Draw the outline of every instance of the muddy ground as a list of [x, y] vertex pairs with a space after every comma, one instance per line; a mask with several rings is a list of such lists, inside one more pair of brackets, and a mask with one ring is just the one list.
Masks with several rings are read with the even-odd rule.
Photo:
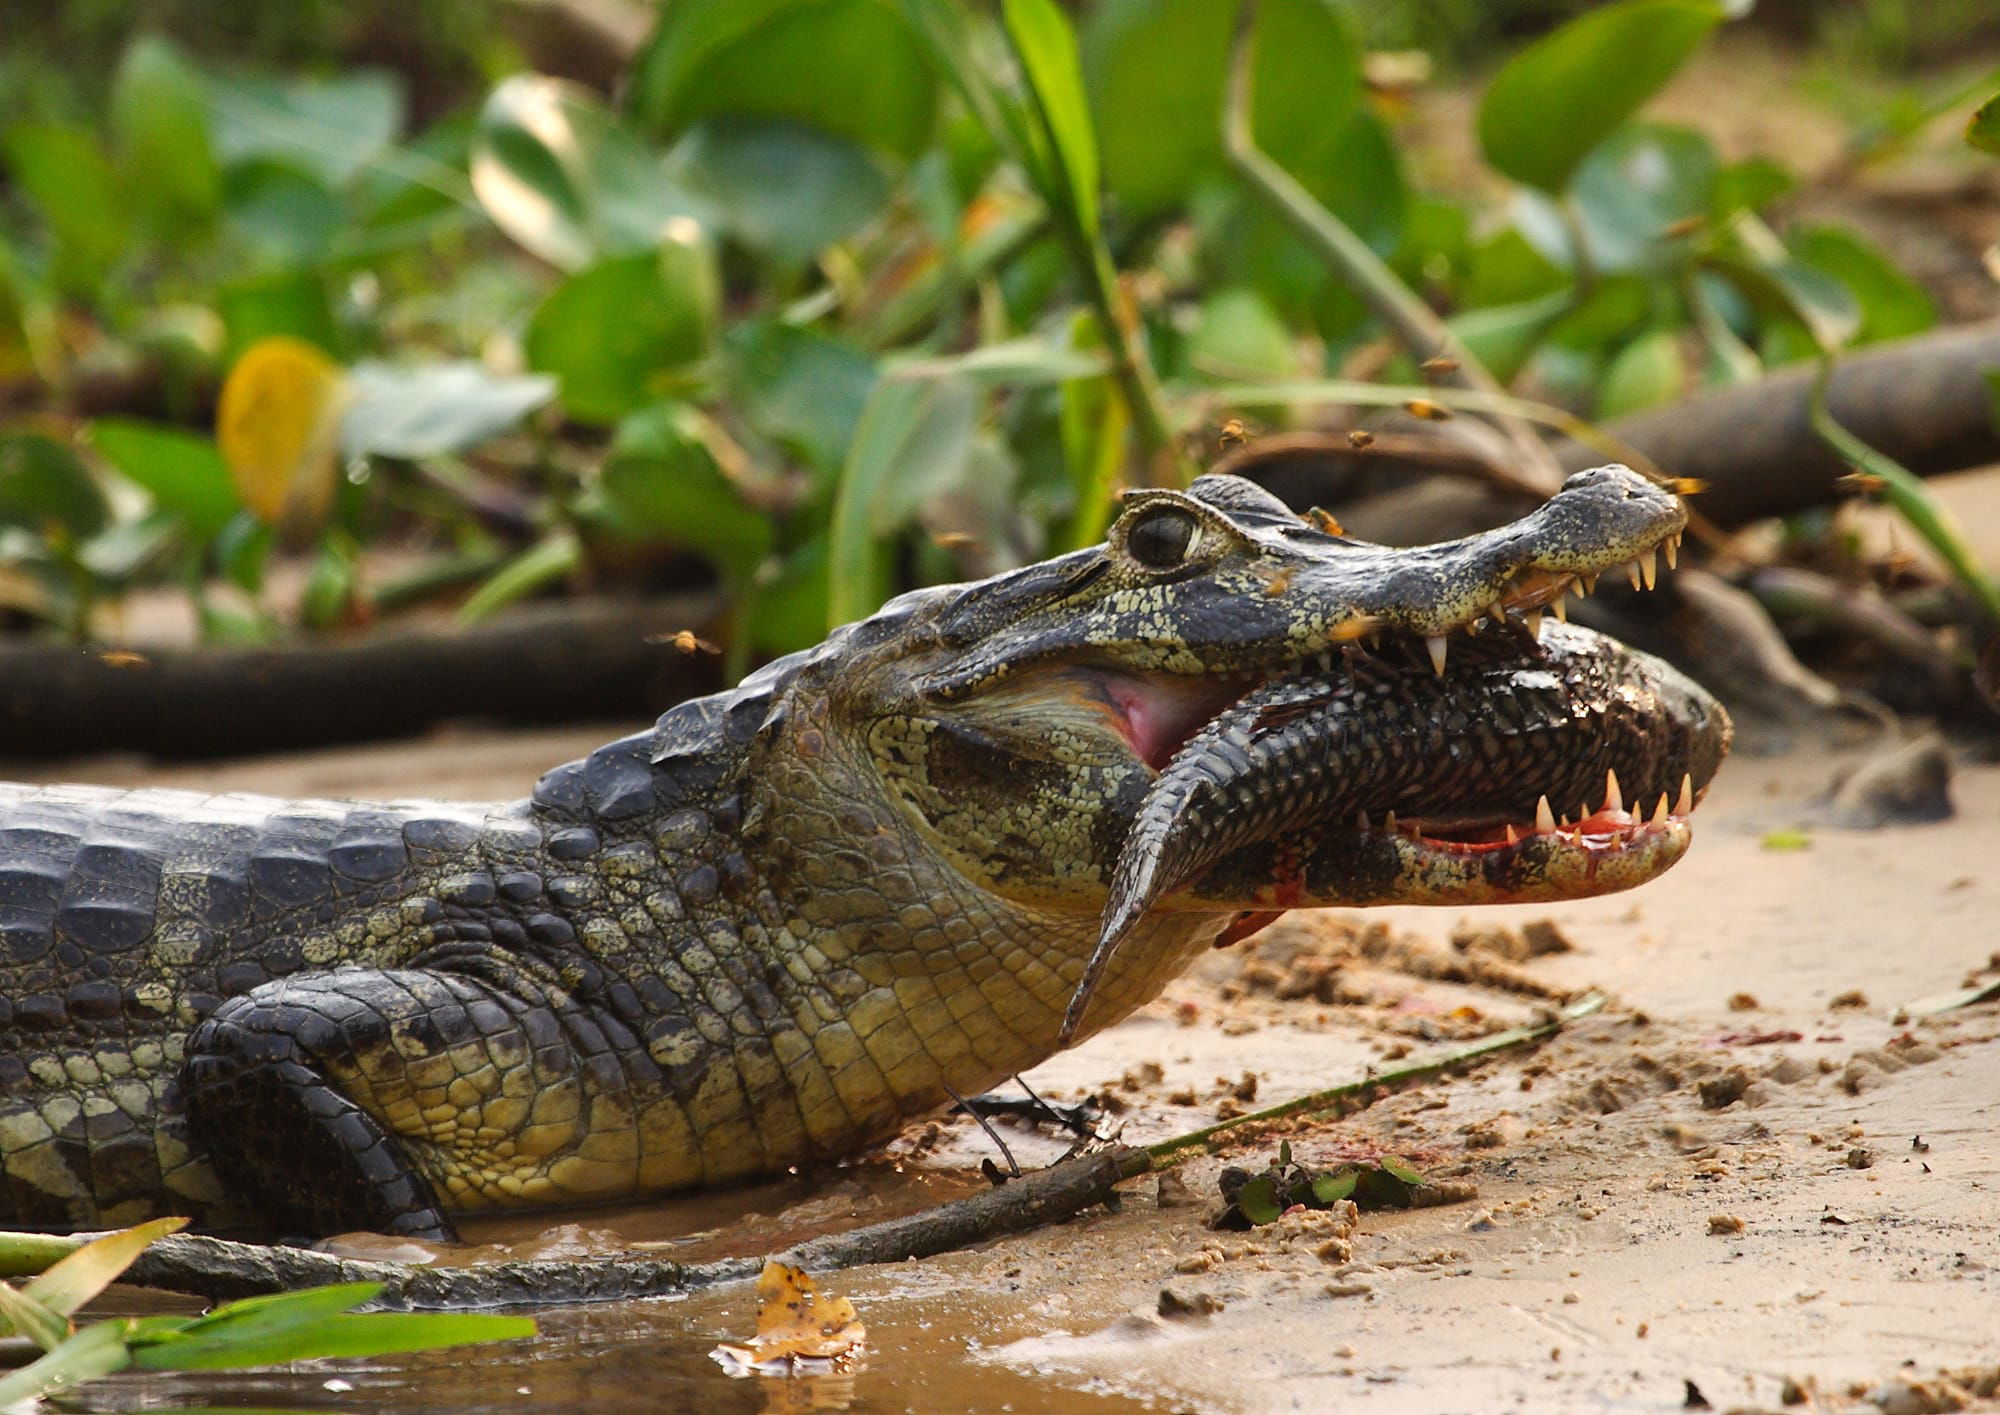
[[[1810, 826], [1813, 797], [1843, 758], [1819, 750], [1731, 762], [1700, 814], [1695, 848], [1671, 874], [1636, 893], [1564, 906], [1292, 916], [1238, 949], [1213, 955], [1137, 1017], [1032, 1073], [1044, 1094], [1111, 1096], [1126, 1139], [1148, 1143], [1541, 1016], [1561, 998], [1598, 988], [1611, 1005], [1550, 1043], [1393, 1096], [1354, 1116], [1293, 1123], [1284, 1135], [1309, 1166], [1389, 1152], [1477, 1187], [1477, 1198], [1439, 1208], [1365, 1214], [1351, 1232], [1315, 1214], [1242, 1235], [1208, 1227], [1223, 1163], [1262, 1164], [1275, 1135], [1182, 1168], [1186, 1192], [1138, 1179], [1122, 1209], [979, 1252], [839, 1278], [875, 1331], [877, 1356], [851, 1386], [820, 1393], [866, 1408], [1554, 1410], [1677, 1410], [1693, 1386], [1716, 1407], [1778, 1408], [1786, 1384], [1833, 1409], [1892, 1383], [2000, 1361], [2000, 1002], [1909, 1018], [1907, 1005], [2000, 976], [2000, 765], [1957, 764], [1954, 821], [1862, 833]], [[121, 760], [69, 765], [62, 773], [118, 781], [334, 795], [507, 795], [615, 728], [504, 735], [465, 730], [414, 744], [169, 770]], [[851, 1175], [747, 1196], [748, 1220], [694, 1204], [582, 1216], [575, 1226], [500, 1225], [474, 1235], [519, 1252], [595, 1249], [728, 1222], [733, 1244], [784, 1236], [770, 1210], [810, 1192], [814, 1225], [945, 1192], [991, 1147], [965, 1122], [946, 1122]], [[702, 1370], [698, 1349], [749, 1329], [751, 1298], [743, 1291], [548, 1322], [557, 1346], [523, 1369], [520, 1388], [555, 1402], [604, 1397], [606, 1351], [678, 1350], [690, 1408], [758, 1409], [752, 1394]], [[1059, 1144], [1009, 1131], [1023, 1161], [1052, 1157]], [[1159, 1317], [1166, 1289], [1209, 1315]], [[425, 1409], [440, 1393], [420, 1376], [403, 1393]]]

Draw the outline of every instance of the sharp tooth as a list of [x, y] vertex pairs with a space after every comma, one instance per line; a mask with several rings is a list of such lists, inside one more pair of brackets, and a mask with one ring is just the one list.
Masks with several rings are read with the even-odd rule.
[[1650, 591], [1655, 587], [1657, 567], [1655, 551], [1649, 548], [1639, 558], [1639, 564], [1645, 588]]
[[1668, 798], [1665, 792], [1661, 792], [1650, 824], [1661, 827], [1667, 823], [1669, 812]]
[[1445, 672], [1447, 660], [1447, 641], [1444, 635], [1432, 635], [1426, 637], [1426, 647], [1436, 674], [1442, 676]]
[[1670, 570], [1677, 568], [1678, 551], [1680, 543], [1680, 536], [1676, 534], [1667, 537], [1663, 545], [1665, 559], [1667, 566]]
[[1582, 575], [1579, 580], [1584, 594], [1587, 595], [1595, 592], [1599, 576], [1594, 573]]
[[1675, 808], [1675, 813], [1683, 815], [1690, 814], [1695, 806], [1692, 793], [1691, 773], [1685, 773]]
[[1501, 600], [1496, 599], [1489, 606], [1487, 612], [1494, 621], [1503, 625], [1506, 621], [1506, 608]]
[[1641, 570], [1636, 560], [1627, 563], [1624, 567], [1632, 589], [1636, 591], [1642, 588]]
[[1505, 836], [1507, 845], [1513, 845], [1517, 843], [1518, 839], [1518, 834], [1515, 828], [1510, 822], [1505, 825]]
[[1623, 809], [1622, 797], [1614, 769], [1607, 768], [1607, 774], [1604, 807], [1606, 811], [1618, 811]]
[[1551, 833], [1557, 826], [1547, 795], [1543, 794], [1538, 800], [1536, 811], [1535, 825], [1537, 830]]
[[1363, 834], [1371, 830], [1370, 817], [1365, 809], [1360, 809], [1357, 814], [1357, 827]]
[[1523, 622], [1532, 636], [1539, 639], [1543, 616], [1541, 610], [1528, 610], [1523, 613]]
[[1563, 813], [1559, 818], [1559, 823], [1562, 829], [1567, 830], [1571, 824], [1571, 820], [1568, 813]]
[[1386, 815], [1383, 828], [1386, 834], [1394, 835], [1398, 829], [1398, 823], [1396, 815], [1392, 808]]
[[1559, 591], [1549, 605], [1558, 621], [1567, 623], [1567, 608], [1565, 594]]

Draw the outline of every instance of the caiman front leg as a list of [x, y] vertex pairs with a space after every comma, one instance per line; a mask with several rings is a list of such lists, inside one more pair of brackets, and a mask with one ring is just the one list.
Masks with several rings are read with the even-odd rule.
[[[457, 973], [414, 969], [306, 974], [268, 983], [226, 1002], [193, 1031], [181, 1077], [191, 1133], [210, 1156], [225, 1187], [282, 1232], [322, 1235], [356, 1228], [444, 1241], [457, 1236], [446, 1210], [544, 1201], [552, 1158], [578, 1149], [624, 1151], [617, 1135], [587, 1135], [587, 1119], [602, 1128], [607, 1108], [584, 1095], [593, 1057], [579, 1054], [578, 1024], [529, 986], [526, 997]], [[584, 1019], [585, 1039], [603, 1046], [601, 1031]], [[618, 1106], [615, 1117], [629, 1122], [630, 1108]]]

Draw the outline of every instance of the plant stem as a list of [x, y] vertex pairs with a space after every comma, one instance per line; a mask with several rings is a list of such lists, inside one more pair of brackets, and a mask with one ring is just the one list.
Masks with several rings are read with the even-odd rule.
[[1155, 1170], [1170, 1168], [1192, 1156], [1189, 1151], [1211, 1152], [1216, 1138], [1245, 1127], [1262, 1124], [1301, 1113], [1331, 1109], [1357, 1100], [1365, 1105], [1390, 1092], [1447, 1073], [1476, 1060], [1504, 1051], [1547, 1040], [1569, 1023], [1602, 1010], [1607, 1000], [1601, 993], [1591, 993], [1566, 1006], [1555, 1019], [1494, 1034], [1439, 1057], [1386, 1071], [1359, 1081], [1311, 1093], [1259, 1111], [1236, 1117], [1147, 1146], [1145, 1152]]
[[[1222, 147], [1233, 170], [1368, 306], [1417, 360], [1442, 356], [1456, 365], [1444, 381], [1499, 399], [1506, 391], [1457, 335], [1422, 301], [1352, 229], [1326, 209], [1290, 173], [1257, 146], [1253, 129], [1251, 100], [1256, 0], [1241, 0], [1232, 47], [1222, 126]], [[1491, 409], [1494, 422], [1523, 461], [1517, 482], [1543, 496], [1552, 495], [1564, 478], [1550, 450], [1519, 417], [1496, 406]]]

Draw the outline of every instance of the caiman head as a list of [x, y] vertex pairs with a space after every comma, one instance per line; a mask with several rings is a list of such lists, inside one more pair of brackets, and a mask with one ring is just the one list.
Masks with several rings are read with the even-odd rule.
[[1119, 942], [1161, 916], [1209, 913], [1223, 942], [1286, 908], [1394, 903], [1447, 905], [1574, 898], [1628, 888], [1663, 872], [1687, 850], [1690, 814], [1727, 751], [1730, 721], [1708, 694], [1667, 665], [1560, 619], [1565, 600], [1614, 570], [1650, 587], [1662, 552], [1670, 565], [1687, 517], [1678, 498], [1628, 469], [1611, 465], [1573, 475], [1551, 500], [1516, 522], [1464, 540], [1406, 550], [1352, 540], [1325, 518], [1303, 519], [1250, 481], [1205, 475], [1187, 491], [1132, 492], [1103, 544], [972, 585], [910, 596], [883, 616], [896, 632], [854, 632], [840, 649], [842, 688], [831, 701], [930, 847], [966, 881], [1021, 908], [1093, 922], [1097, 942], [1061, 1036], [1076, 1033], [1091, 982]]

